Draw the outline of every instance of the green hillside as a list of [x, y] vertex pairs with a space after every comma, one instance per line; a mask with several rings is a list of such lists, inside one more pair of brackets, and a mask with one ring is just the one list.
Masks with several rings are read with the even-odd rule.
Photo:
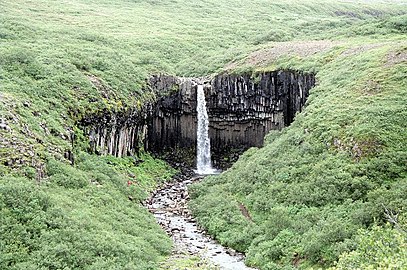
[[[307, 68], [310, 63], [317, 74], [318, 86], [312, 90], [305, 110], [296, 116], [294, 123], [280, 132], [271, 132], [265, 139], [264, 147], [247, 151], [233, 167], [219, 176], [209, 178], [194, 188], [193, 208], [201, 223], [223, 243], [247, 252], [249, 263], [265, 269], [279, 269], [277, 265], [292, 265], [296, 262], [309, 266], [315, 264], [322, 266], [332, 265], [340, 254], [355, 248], [355, 238], [358, 230], [369, 228], [374, 224], [383, 225], [387, 220], [385, 216], [386, 209], [399, 214], [400, 222], [406, 218], [407, 202], [407, 95], [407, 67], [406, 62], [407, 48], [405, 42], [392, 42], [374, 46], [367, 46], [368, 49], [351, 49], [346, 45], [341, 45], [325, 53], [301, 59], [290, 57], [276, 63], [276, 67]], [[239, 209], [239, 204], [243, 204], [248, 210], [253, 221], [246, 219]], [[399, 57], [403, 62], [396, 61], [392, 56]], [[407, 266], [407, 261], [403, 258], [403, 267]], [[406, 246], [404, 241], [404, 251], [406, 255]]]
[[[352, 1], [190, 0], [65, 0], [1, 0], [0, 8], [0, 269], [155, 269], [170, 251], [170, 240], [139, 203], [157, 184], [170, 178], [175, 172], [162, 162], [142, 153], [137, 157], [120, 159], [86, 154], [87, 141], [77, 122], [85, 116], [99, 113], [124, 111], [154, 99], [154, 94], [145, 89], [146, 77], [161, 72], [178, 75], [201, 76], [226, 71], [232, 72], [282, 69], [297, 69], [316, 73], [318, 84], [312, 91], [305, 111], [297, 116], [293, 124], [281, 132], [271, 132], [262, 149], [251, 149], [229, 170], [194, 187], [193, 209], [202, 225], [223, 243], [248, 253], [247, 263], [266, 269], [285, 267], [332, 266], [340, 254], [344, 254], [337, 268], [346, 269], [353, 267], [379, 269], [370, 258], [375, 257], [387, 269], [385, 260], [405, 266], [406, 245], [401, 231], [405, 230], [407, 141], [407, 63], [407, 7], [404, 1]], [[385, 246], [398, 247], [372, 256], [365, 243], [382, 238]], [[398, 214], [398, 224], [384, 227], [386, 210]], [[254, 222], [246, 220], [239, 211], [239, 202], [248, 209]], [[74, 153], [75, 162], [73, 166], [63, 157], [67, 153]], [[127, 186], [129, 180], [138, 184]]]

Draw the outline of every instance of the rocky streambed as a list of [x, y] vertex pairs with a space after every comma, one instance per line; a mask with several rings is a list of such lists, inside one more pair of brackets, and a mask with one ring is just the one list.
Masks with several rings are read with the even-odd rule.
[[210, 264], [226, 270], [240, 270], [253, 269], [246, 266], [243, 261], [244, 255], [233, 250], [222, 246], [208, 236], [205, 231], [199, 228], [195, 220], [192, 216], [187, 206], [189, 198], [188, 189], [188, 185], [203, 179], [203, 176], [194, 176], [187, 180], [183, 180], [171, 183], [168, 183], [159, 190], [155, 192], [147, 202], [148, 210], [153, 213], [159, 223], [171, 237], [174, 243], [174, 254], [187, 254], [199, 256]]

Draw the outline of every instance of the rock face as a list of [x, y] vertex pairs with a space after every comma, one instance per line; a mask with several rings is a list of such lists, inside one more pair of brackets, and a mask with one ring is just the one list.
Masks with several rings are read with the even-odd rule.
[[195, 148], [197, 127], [197, 114], [196, 110], [197, 104], [197, 84], [202, 82], [198, 79], [174, 77], [161, 75], [162, 76], [154, 76], [150, 78], [150, 87], [158, 93], [164, 93], [151, 108], [148, 124], [148, 131], [146, 141], [146, 149], [155, 152], [161, 152], [178, 148]]
[[309, 89], [315, 85], [315, 78], [313, 74], [304, 74], [291, 71], [260, 72], [253, 78], [251, 74], [229, 75], [218, 75], [211, 80], [203, 79], [179, 78], [164, 76], [156, 76], [151, 78], [150, 83], [151, 87], [159, 92], [165, 92], [165, 89], [175, 89], [175, 93], [159, 98], [151, 113], [148, 130], [147, 143], [147, 149], [154, 152], [183, 148], [195, 151], [197, 118], [196, 109], [196, 94], [197, 84], [203, 84], [206, 97], [210, 126], [209, 134], [211, 141], [211, 149], [215, 157], [219, 157], [228, 153], [231, 149], [244, 150], [253, 146], [261, 146], [265, 135], [271, 130], [282, 129], [293, 121], [296, 113], [301, 111], [309, 94]]
[[291, 71], [274, 71], [255, 74], [241, 74], [237, 75], [223, 74], [210, 79], [206, 78], [186, 78], [163, 75], [151, 76], [149, 83], [149, 87], [158, 97], [155, 103], [147, 105], [141, 109], [117, 115], [106, 114], [87, 118], [82, 123], [89, 135], [92, 150], [98, 153], [120, 156], [135, 154], [143, 142], [146, 149], [154, 153], [175, 152], [184, 150], [191, 153], [195, 153], [196, 143], [197, 114], [196, 110], [197, 102], [197, 85], [201, 83], [204, 87], [210, 124], [209, 131], [213, 156], [219, 158], [234, 150], [241, 151], [253, 146], [261, 146], [265, 135], [271, 130], [281, 129], [292, 122], [296, 113], [301, 111], [306, 101], [310, 90], [315, 84], [315, 78], [313, 74], [307, 74]]
[[142, 141], [144, 140], [146, 132], [146, 123], [147, 115], [145, 110], [132, 110], [124, 113], [116, 114], [112, 114], [107, 112], [101, 115], [94, 116], [90, 116], [82, 120], [81, 124], [84, 128], [89, 137], [91, 151], [98, 154], [105, 155], [113, 155], [119, 157], [131, 155], [135, 155], [142, 146]]

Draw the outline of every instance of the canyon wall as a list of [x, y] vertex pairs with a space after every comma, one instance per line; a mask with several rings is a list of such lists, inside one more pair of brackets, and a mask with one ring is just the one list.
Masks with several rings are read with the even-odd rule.
[[209, 129], [212, 151], [215, 156], [221, 156], [233, 150], [244, 150], [252, 146], [261, 146], [265, 135], [271, 130], [281, 129], [292, 122], [296, 113], [301, 111], [309, 94], [309, 89], [315, 85], [315, 77], [311, 74], [304, 74], [291, 71], [275, 71], [271, 72], [258, 73], [253, 77], [251, 73], [235, 75], [226, 74], [216, 76], [212, 80], [206, 79], [177, 78], [169, 76], [155, 76], [151, 78], [150, 85], [155, 91], [164, 93], [166, 89], [175, 89], [174, 93], [159, 98], [152, 111], [150, 117], [147, 140], [147, 149], [154, 152], [160, 152], [169, 149], [177, 149], [182, 148], [195, 150], [197, 117], [196, 110], [196, 94], [197, 84], [203, 84], [206, 97], [208, 114], [210, 122]]
[[196, 138], [197, 114], [196, 109], [197, 85], [201, 83], [204, 87], [210, 124], [209, 131], [212, 152], [215, 159], [220, 159], [235, 151], [240, 152], [252, 146], [261, 146], [265, 135], [271, 130], [282, 129], [293, 121], [296, 113], [301, 111], [309, 94], [309, 90], [316, 84], [314, 75], [291, 71], [275, 71], [252, 74], [221, 74], [211, 79], [207, 78], [186, 78], [164, 75], [152, 76], [149, 81], [149, 91], [153, 91], [157, 97], [154, 103], [146, 104], [142, 109], [116, 115], [106, 114], [99, 116], [88, 117], [82, 124], [85, 128], [90, 140], [92, 150], [97, 153], [119, 156], [132, 155], [143, 145], [149, 151], [160, 154], [164, 153], [189, 152], [194, 156], [196, 145]]
[[146, 136], [147, 131], [146, 128], [147, 114], [146, 110], [130, 110], [126, 112], [115, 114], [107, 112], [98, 115], [88, 116], [81, 121], [81, 125], [85, 131], [89, 138], [89, 144], [91, 152], [102, 155], [111, 155], [119, 157], [135, 155], [143, 145], [142, 143]]

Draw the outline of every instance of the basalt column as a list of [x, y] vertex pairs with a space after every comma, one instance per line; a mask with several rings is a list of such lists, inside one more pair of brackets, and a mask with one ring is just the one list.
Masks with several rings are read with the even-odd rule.
[[150, 117], [148, 124], [148, 129], [147, 138], [145, 144], [147, 150], [158, 153], [169, 152], [174, 152], [174, 150], [189, 150], [190, 154], [195, 153], [197, 136], [196, 137], [197, 123], [197, 115], [196, 111], [197, 103], [196, 99], [197, 95], [197, 84], [195, 79], [161, 75], [159, 76], [153, 76], [150, 80], [150, 86], [156, 93], [159, 97], [156, 102], [151, 106]]
[[196, 106], [197, 85], [203, 83], [209, 118], [209, 136], [211, 141], [212, 153], [218, 158], [224, 156], [233, 149], [244, 150], [252, 146], [261, 146], [265, 135], [272, 129], [281, 129], [292, 122], [296, 113], [302, 110], [309, 93], [309, 89], [315, 85], [315, 78], [313, 74], [305, 74], [293, 71], [275, 71], [254, 74], [241, 74], [237, 75], [225, 74], [216, 76], [212, 80], [192, 78], [183, 78], [161, 75], [150, 78], [150, 86], [160, 97], [152, 109], [148, 126], [148, 132], [146, 142], [146, 149], [155, 152], [161, 152], [169, 150], [185, 149], [195, 153], [196, 141], [196, 127], [197, 123]]
[[118, 113], [105, 112], [95, 115], [90, 115], [84, 118], [80, 123], [80, 125], [88, 136], [91, 150], [93, 152], [102, 155], [113, 155], [119, 157], [134, 155], [140, 150], [140, 145], [142, 148], [142, 143], [146, 136], [146, 125], [147, 113], [143, 110], [129, 110], [129, 111]]
[[277, 71], [273, 72], [258, 73], [254, 77], [250, 74], [232, 75], [220, 75], [214, 78], [211, 83], [211, 89], [208, 95], [208, 103], [210, 119], [210, 136], [214, 153], [227, 151], [232, 148], [239, 149], [246, 149], [252, 146], [261, 146], [265, 135], [271, 130], [277, 130], [289, 125], [294, 119], [296, 113], [301, 111], [305, 103], [309, 93], [309, 89], [315, 85], [314, 75], [297, 73], [292, 71]]

